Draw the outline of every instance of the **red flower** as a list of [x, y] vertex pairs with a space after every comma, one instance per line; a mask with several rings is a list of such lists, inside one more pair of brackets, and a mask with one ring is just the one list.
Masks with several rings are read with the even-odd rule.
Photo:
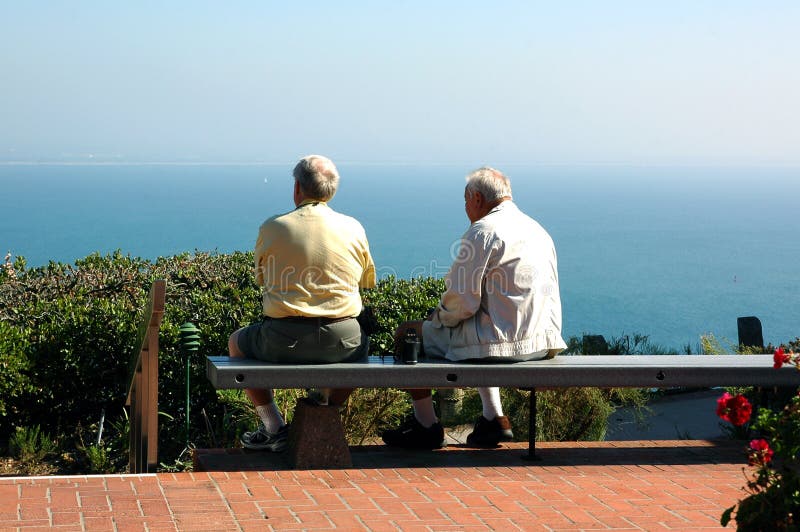
[[750, 465], [767, 465], [772, 459], [774, 452], [770, 447], [768, 442], [764, 439], [755, 439], [750, 442], [750, 452], [748, 461]]
[[729, 402], [730, 411], [729, 415], [731, 423], [737, 426], [743, 425], [749, 421], [752, 411], [752, 406], [746, 398], [742, 395], [738, 395]]
[[717, 401], [717, 416], [726, 421], [730, 422], [734, 425], [739, 426], [745, 424], [750, 418], [752, 411], [752, 406], [746, 398], [742, 395], [732, 396], [726, 391]]
[[783, 364], [791, 362], [791, 355], [785, 353], [782, 347], [780, 347], [775, 350], [774, 355], [774, 368], [777, 369], [781, 368]]
[[727, 403], [732, 397], [728, 392], [724, 392], [722, 396], [717, 400], [717, 406], [716, 415], [725, 421], [729, 421], [728, 414], [728, 410]]

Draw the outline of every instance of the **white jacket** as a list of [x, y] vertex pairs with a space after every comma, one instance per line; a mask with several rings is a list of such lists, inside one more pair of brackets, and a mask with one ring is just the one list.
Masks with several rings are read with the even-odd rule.
[[447, 288], [428, 326], [450, 328], [450, 340], [446, 358], [452, 360], [498, 356], [516, 357], [546, 350], [562, 350], [567, 347], [561, 335], [562, 319], [555, 247], [549, 234], [534, 220], [520, 211], [512, 201], [507, 200], [501, 203], [482, 218], [471, 225], [462, 238], [459, 253], [446, 277]]

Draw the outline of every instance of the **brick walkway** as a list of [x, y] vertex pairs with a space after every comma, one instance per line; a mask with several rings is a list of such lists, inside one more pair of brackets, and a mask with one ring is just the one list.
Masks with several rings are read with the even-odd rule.
[[741, 443], [700, 441], [553, 443], [538, 446], [541, 462], [521, 461], [524, 444], [511, 444], [497, 450], [471, 450], [456, 445], [441, 451], [416, 453], [389, 450], [381, 445], [353, 449], [354, 469], [324, 471], [289, 470], [275, 455], [234, 451], [226, 453], [200, 452], [199, 464], [218, 471], [172, 474], [18, 478], [0, 478], [0, 530], [32, 529], [83, 530], [276, 530], [298, 529], [389, 530], [716, 530], [721, 512], [742, 496], [744, 457]]

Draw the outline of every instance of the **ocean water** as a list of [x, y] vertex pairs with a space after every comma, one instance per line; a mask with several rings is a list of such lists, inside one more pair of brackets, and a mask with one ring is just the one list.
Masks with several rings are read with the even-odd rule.
[[[800, 192], [800, 168], [631, 167], [503, 166], [512, 181], [515, 202], [552, 234], [558, 251], [565, 335], [604, 334], [607, 338], [636, 333], [648, 334], [652, 342], [668, 347], [697, 346], [701, 334], [709, 333], [736, 343], [736, 317], [755, 315], [761, 319], [766, 341], [781, 342], [800, 336], [800, 214], [796, 207]], [[69, 262], [95, 251], [105, 253], [117, 250], [148, 258], [196, 250], [251, 250], [260, 223], [268, 216], [293, 209], [291, 165], [191, 166], [170, 165], [90, 166], [37, 165], [0, 165], [1, 198], [0, 251], [25, 256], [30, 266], [42, 265], [51, 260]], [[342, 182], [331, 207], [360, 219], [366, 230], [380, 276], [445, 275], [459, 238], [469, 224], [463, 209], [463, 178], [470, 166], [379, 166], [339, 164]]]

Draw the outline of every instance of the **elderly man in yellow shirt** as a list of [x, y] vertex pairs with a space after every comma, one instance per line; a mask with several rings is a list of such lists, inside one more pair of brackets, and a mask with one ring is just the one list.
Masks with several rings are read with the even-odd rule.
[[[255, 248], [256, 281], [263, 289], [263, 316], [261, 321], [233, 332], [229, 340], [230, 357], [244, 357], [285, 364], [350, 362], [367, 356], [368, 338], [356, 319], [363, 307], [359, 289], [375, 287], [375, 268], [364, 229], [354, 218], [335, 212], [326, 204], [335, 195], [339, 181], [338, 171], [330, 159], [317, 155], [309, 155], [300, 160], [294, 168], [294, 211], [268, 218], [261, 226]], [[262, 422], [258, 430], [243, 434], [241, 441], [245, 448], [278, 452], [286, 449], [288, 432], [283, 418], [274, 403], [272, 389], [246, 389], [246, 394], [253, 403]]]

